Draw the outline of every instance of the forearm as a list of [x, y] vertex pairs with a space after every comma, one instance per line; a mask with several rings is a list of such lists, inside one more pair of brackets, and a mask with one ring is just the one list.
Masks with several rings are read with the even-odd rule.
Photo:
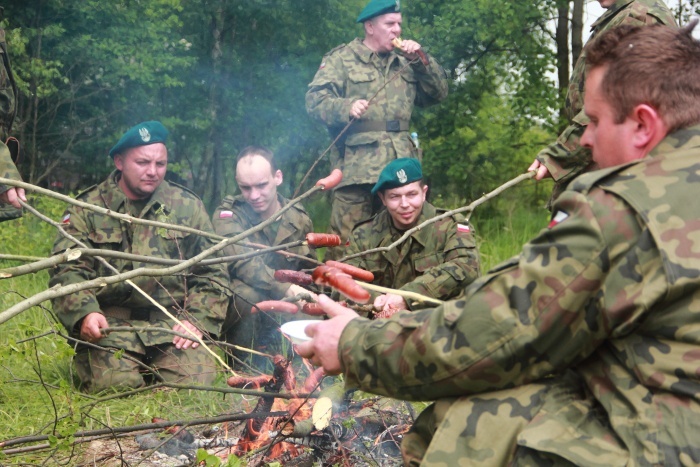
[[420, 60], [412, 65], [418, 83], [417, 105], [423, 107], [435, 104], [445, 99], [448, 94], [448, 81], [444, 70], [434, 58], [428, 55], [429, 62], [427, 67]]

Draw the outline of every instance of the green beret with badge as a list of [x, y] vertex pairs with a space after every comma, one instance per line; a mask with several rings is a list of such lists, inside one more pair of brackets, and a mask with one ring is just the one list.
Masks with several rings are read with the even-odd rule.
[[165, 143], [169, 133], [167, 129], [158, 121], [146, 121], [138, 124], [127, 130], [117, 143], [109, 152], [110, 157], [114, 158], [115, 155], [123, 153], [126, 150], [136, 147], [159, 143]]
[[371, 0], [365, 7], [357, 18], [357, 23], [362, 23], [378, 16], [389, 13], [397, 13], [401, 11], [400, 6], [400, 0]]
[[372, 195], [387, 189], [397, 188], [422, 179], [423, 175], [420, 162], [414, 158], [398, 158], [386, 165], [380, 174], [378, 181], [371, 190]]

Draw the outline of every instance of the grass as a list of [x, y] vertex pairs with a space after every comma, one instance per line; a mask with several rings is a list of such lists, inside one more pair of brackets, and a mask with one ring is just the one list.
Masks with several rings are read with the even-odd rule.
[[[151, 422], [152, 417], [174, 420], [208, 417], [226, 413], [249, 412], [256, 401], [246, 401], [242, 396], [191, 390], [150, 390], [131, 396], [100, 401], [76, 391], [70, 363], [74, 350], [54, 332], [63, 330], [51, 313], [49, 303], [44, 303], [11, 319], [0, 326], [0, 441], [35, 434], [57, 434], [69, 436], [76, 431], [98, 429], [107, 426], [127, 426]], [[517, 253], [523, 243], [533, 236], [548, 221], [548, 213], [542, 209], [534, 213], [514, 209], [503, 215], [491, 215], [477, 211], [471, 219], [476, 231], [484, 271]], [[48, 254], [53, 237], [52, 228], [31, 219], [0, 224], [0, 241], [4, 251], [27, 255], [42, 256]], [[0, 465], [74, 465], [81, 455], [66, 442], [51, 439], [53, 449], [32, 453], [7, 455], [0, 451]], [[47, 288], [48, 274], [44, 271], [36, 274], [0, 280], [0, 311]], [[49, 203], [41, 210], [60, 220], [62, 208]], [[0, 269], [19, 264], [14, 262], [0, 261]], [[215, 385], [225, 387], [223, 373]]]

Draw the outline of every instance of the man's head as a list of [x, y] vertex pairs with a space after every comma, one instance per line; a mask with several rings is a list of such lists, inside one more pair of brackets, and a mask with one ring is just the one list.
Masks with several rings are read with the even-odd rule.
[[700, 43], [692, 37], [694, 22], [682, 29], [665, 26], [621, 26], [604, 33], [587, 46], [586, 59], [588, 70], [583, 108], [591, 120], [580, 142], [583, 146], [591, 148], [594, 161], [601, 167], [608, 167], [632, 161], [644, 157], [670, 132], [700, 123], [700, 51]]
[[108, 152], [114, 161], [116, 168], [121, 172], [118, 184], [128, 199], [135, 200], [149, 198], [163, 181], [167, 168], [167, 150], [165, 144], [169, 131], [158, 121], [149, 121], [136, 125], [124, 133], [116, 145]]
[[250, 146], [243, 149], [237, 157], [236, 180], [244, 198], [254, 211], [260, 215], [262, 219], [267, 219], [280, 209], [277, 194], [277, 188], [283, 181], [283, 173], [276, 168], [272, 152], [263, 147]]
[[425, 203], [428, 186], [423, 183], [423, 176], [421, 166], [417, 159], [407, 158], [400, 158], [389, 163], [382, 171], [376, 184], [372, 189], [372, 194], [377, 194], [391, 216], [394, 226], [401, 230], [406, 230], [415, 226], [422, 211], [423, 204]]
[[400, 37], [401, 31], [402, 17], [400, 11], [400, 4], [399, 0], [371, 0], [362, 11], [358, 17], [357, 22], [364, 24], [365, 36], [364, 42], [373, 52], [382, 53], [390, 52], [393, 48], [391, 41], [395, 38]]

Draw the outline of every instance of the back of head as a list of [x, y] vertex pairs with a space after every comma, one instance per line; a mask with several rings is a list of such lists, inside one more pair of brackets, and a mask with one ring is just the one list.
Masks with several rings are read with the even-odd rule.
[[586, 47], [586, 63], [588, 68], [607, 67], [601, 90], [616, 113], [617, 123], [621, 123], [637, 104], [647, 104], [655, 108], [670, 132], [700, 123], [700, 41], [693, 38], [692, 31], [699, 20], [695, 19], [684, 28], [659, 25], [649, 26], [620, 26], [603, 33]]

